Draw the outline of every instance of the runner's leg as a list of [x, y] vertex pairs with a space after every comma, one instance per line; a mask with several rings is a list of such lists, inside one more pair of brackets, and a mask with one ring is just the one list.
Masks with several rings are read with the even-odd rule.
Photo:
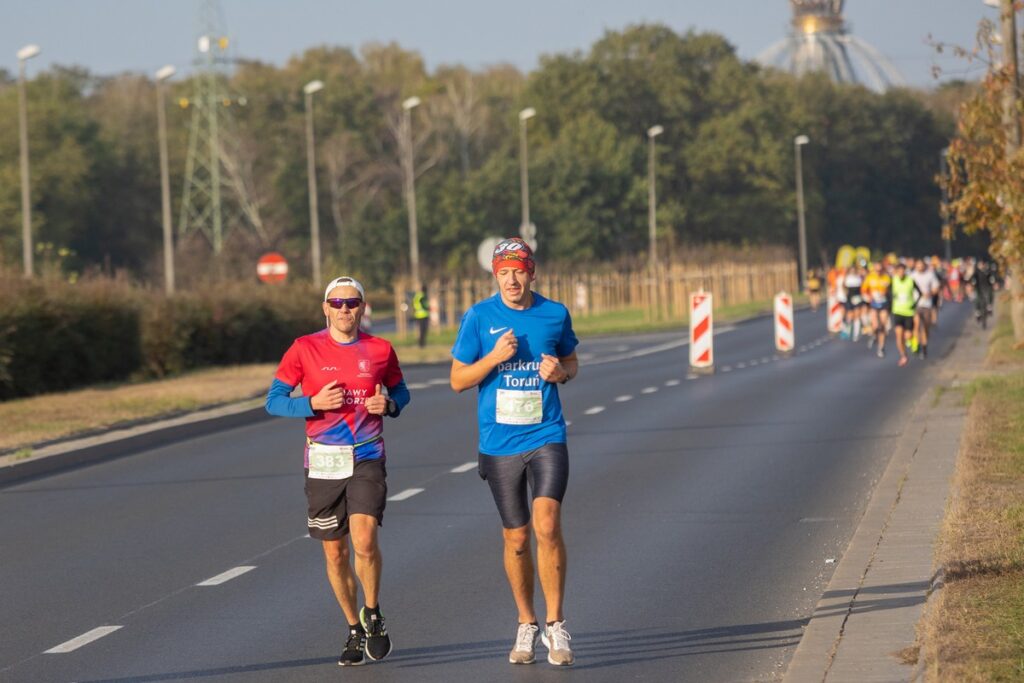
[[370, 608], [378, 607], [379, 588], [382, 569], [382, 558], [377, 535], [378, 519], [370, 515], [356, 513], [349, 516], [349, 523], [353, 549], [355, 553], [355, 572], [363, 589], [365, 605]]
[[533, 522], [537, 543], [538, 564], [537, 568], [546, 604], [546, 622], [563, 621], [564, 617], [562, 612], [565, 580], [567, 565], [566, 551], [560, 523], [560, 502], [552, 498], [538, 497], [533, 501]]
[[512, 529], [503, 528], [504, 548], [504, 566], [518, 611], [518, 623], [537, 623], [533, 605], [534, 591], [534, 567], [530, 543], [530, 523], [524, 526]]
[[339, 604], [346, 618], [348, 624], [355, 624], [359, 622], [356, 601], [356, 583], [349, 562], [350, 554], [347, 536], [337, 540], [323, 540], [327, 576]]

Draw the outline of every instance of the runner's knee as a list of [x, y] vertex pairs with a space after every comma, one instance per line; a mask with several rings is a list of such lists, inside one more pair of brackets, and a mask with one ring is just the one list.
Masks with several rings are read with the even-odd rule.
[[519, 554], [528, 550], [530, 541], [530, 525], [520, 527], [511, 529], [507, 528], [503, 529], [503, 536], [506, 549], [511, 550]]

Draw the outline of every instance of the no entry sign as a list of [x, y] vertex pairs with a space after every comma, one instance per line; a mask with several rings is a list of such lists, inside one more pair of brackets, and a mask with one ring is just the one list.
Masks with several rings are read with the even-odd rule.
[[260, 257], [257, 264], [257, 273], [258, 277], [262, 282], [269, 283], [283, 282], [286, 278], [288, 273], [288, 264], [286, 259], [280, 254], [276, 252], [270, 252]]

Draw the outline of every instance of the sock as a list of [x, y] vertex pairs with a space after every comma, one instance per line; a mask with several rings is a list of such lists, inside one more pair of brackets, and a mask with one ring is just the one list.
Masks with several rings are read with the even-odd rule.
[[348, 627], [350, 632], [357, 631], [362, 631], [363, 627], [358, 623], [354, 624], [349, 624]]
[[373, 615], [380, 617], [380, 608], [379, 604], [375, 607], [364, 606], [364, 609], [368, 618]]
[[546, 625], [549, 627], [553, 626], [558, 621], [550, 621], [546, 622]]

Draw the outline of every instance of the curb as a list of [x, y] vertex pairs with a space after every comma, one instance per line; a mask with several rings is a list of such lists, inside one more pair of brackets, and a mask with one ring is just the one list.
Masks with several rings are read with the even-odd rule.
[[164, 445], [230, 428], [247, 425], [271, 418], [264, 409], [264, 400], [260, 398], [215, 407], [180, 416], [112, 430], [95, 435], [64, 441], [35, 450], [29, 459], [20, 459], [14, 454], [0, 456], [0, 487], [60, 471], [84, 466], [129, 455], [140, 450]]

